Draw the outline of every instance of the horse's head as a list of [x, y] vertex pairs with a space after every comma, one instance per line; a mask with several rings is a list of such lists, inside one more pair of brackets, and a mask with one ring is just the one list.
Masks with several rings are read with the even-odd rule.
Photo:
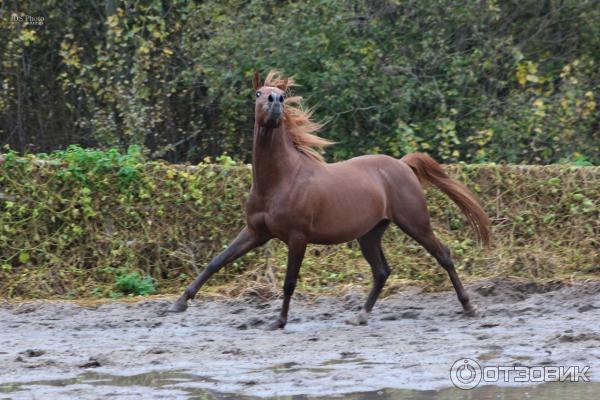
[[258, 125], [273, 128], [280, 126], [283, 120], [285, 93], [288, 86], [288, 80], [270, 82], [268, 77], [264, 85], [260, 83], [259, 72], [254, 72], [253, 85], [255, 92], [256, 99], [255, 112], [255, 118]]

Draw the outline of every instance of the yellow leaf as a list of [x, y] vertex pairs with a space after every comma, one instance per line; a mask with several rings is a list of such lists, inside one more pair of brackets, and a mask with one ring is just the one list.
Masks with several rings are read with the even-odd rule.
[[520, 65], [517, 67], [516, 76], [517, 80], [521, 86], [524, 86], [526, 83], [526, 77], [527, 73], [526, 69], [524, 65]]
[[532, 82], [536, 83], [540, 80], [539, 79], [536, 75], [528, 74], [526, 76], [526, 80]]

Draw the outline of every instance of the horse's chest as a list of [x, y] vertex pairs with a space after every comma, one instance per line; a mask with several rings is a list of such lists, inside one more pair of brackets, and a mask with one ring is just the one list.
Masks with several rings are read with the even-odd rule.
[[302, 230], [303, 221], [304, 219], [299, 211], [292, 208], [270, 207], [265, 213], [265, 224], [267, 228], [272, 235], [284, 241], [290, 232]]
[[274, 197], [264, 198], [253, 198], [249, 199], [247, 210], [249, 222], [253, 219], [258, 220], [271, 235], [281, 240], [286, 241], [291, 232], [303, 232], [309, 228], [311, 211], [296, 199], [293, 192], [287, 192]]

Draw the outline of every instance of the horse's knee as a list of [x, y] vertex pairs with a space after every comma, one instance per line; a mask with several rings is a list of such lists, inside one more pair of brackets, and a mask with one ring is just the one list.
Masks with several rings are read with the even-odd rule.
[[379, 269], [374, 275], [374, 280], [377, 282], [379, 282], [383, 283], [386, 281], [390, 274], [390, 270], [386, 268], [381, 268], [383, 269]]

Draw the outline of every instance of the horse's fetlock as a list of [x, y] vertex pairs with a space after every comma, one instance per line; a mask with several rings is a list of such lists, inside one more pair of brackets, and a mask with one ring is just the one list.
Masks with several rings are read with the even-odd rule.
[[195, 294], [193, 290], [189, 288], [187, 288], [184, 290], [184, 294], [185, 300], [192, 300], [195, 298]]

